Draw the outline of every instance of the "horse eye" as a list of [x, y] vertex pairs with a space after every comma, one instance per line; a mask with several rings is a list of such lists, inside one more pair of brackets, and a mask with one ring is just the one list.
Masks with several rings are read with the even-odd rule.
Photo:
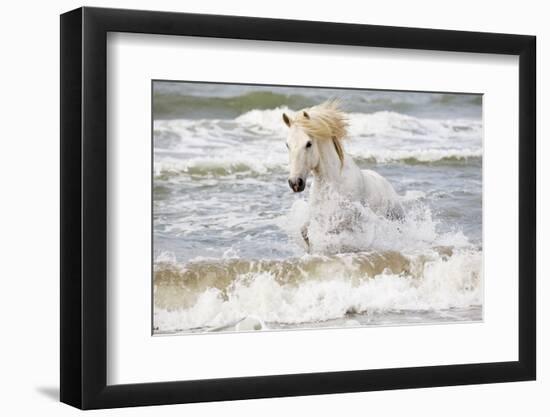
[[288, 150], [289, 148], [289, 147], [288, 143], [285, 143], [285, 144], [287, 148]]
[[309, 140], [306, 144], [306, 148], [310, 148], [312, 146], [312, 142], [310, 141]]

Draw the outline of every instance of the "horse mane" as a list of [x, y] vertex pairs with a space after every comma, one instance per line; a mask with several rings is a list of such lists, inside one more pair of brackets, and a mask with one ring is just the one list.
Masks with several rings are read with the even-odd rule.
[[347, 135], [348, 122], [345, 113], [341, 110], [339, 101], [333, 99], [312, 107], [303, 109], [297, 112], [295, 117], [292, 122], [301, 127], [310, 136], [320, 140], [331, 140], [333, 143], [342, 167], [344, 162], [344, 153], [342, 141]]

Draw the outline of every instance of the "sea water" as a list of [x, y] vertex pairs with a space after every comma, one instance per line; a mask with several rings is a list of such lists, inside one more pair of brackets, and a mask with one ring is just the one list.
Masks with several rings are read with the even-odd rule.
[[[154, 330], [155, 334], [218, 331], [254, 330], [481, 321], [483, 296], [482, 263], [482, 99], [480, 95], [215, 84], [155, 81], [153, 85], [153, 250]], [[335, 233], [314, 222], [310, 226], [311, 251], [307, 251], [299, 230], [310, 215], [307, 200], [311, 177], [305, 192], [294, 194], [288, 186], [288, 152], [285, 145], [287, 130], [281, 115], [337, 97], [349, 116], [349, 134], [344, 143], [346, 152], [363, 169], [372, 169], [388, 179], [399, 194], [407, 214], [403, 223], [392, 222], [375, 215], [368, 207], [352, 207], [359, 215], [353, 228]], [[338, 197], [326, 201], [324, 211], [341, 213]]]

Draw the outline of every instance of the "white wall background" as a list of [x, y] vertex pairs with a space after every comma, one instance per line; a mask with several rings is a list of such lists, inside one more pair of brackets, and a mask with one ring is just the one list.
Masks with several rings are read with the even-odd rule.
[[[60, 0], [56, 2], [5, 2], [2, 7], [0, 85], [1, 128], [0, 133], [0, 179], [2, 194], [0, 209], [0, 277], [2, 284], [0, 295], [0, 315], [2, 326], [0, 349], [0, 408], [2, 415], [74, 415], [78, 411], [58, 402], [59, 272], [59, 14], [82, 5], [78, 1]], [[550, 84], [543, 73], [549, 74], [550, 32], [544, 1], [524, 0], [520, 2], [464, 0], [457, 2], [396, 0], [384, 2], [341, 0], [332, 3], [313, 0], [290, 1], [206, 0], [187, 2], [165, 0], [149, 1], [144, 0], [98, 1], [88, 0], [85, 5], [221, 14], [228, 14], [434, 28], [531, 34], [538, 36], [538, 115], [539, 205], [538, 364], [538, 381], [534, 382], [291, 398], [99, 411], [98, 415], [197, 415], [201, 416], [298, 415], [420, 415], [424, 416], [517, 415], [543, 416], [549, 414], [550, 364], [548, 358], [550, 329], [548, 325], [550, 286], [546, 280], [550, 269], [544, 258], [550, 249], [550, 222], [539, 214], [550, 209], [550, 192], [542, 187], [549, 182], [550, 168], [540, 166], [550, 155], [543, 138], [549, 134], [550, 122], [542, 119], [550, 96]]]

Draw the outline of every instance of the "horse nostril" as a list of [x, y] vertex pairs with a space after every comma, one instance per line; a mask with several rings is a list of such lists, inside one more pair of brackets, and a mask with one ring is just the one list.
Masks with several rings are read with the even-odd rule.
[[288, 183], [291, 189], [295, 192], [299, 192], [304, 190], [305, 186], [305, 181], [301, 178], [298, 178], [294, 179], [288, 179]]

